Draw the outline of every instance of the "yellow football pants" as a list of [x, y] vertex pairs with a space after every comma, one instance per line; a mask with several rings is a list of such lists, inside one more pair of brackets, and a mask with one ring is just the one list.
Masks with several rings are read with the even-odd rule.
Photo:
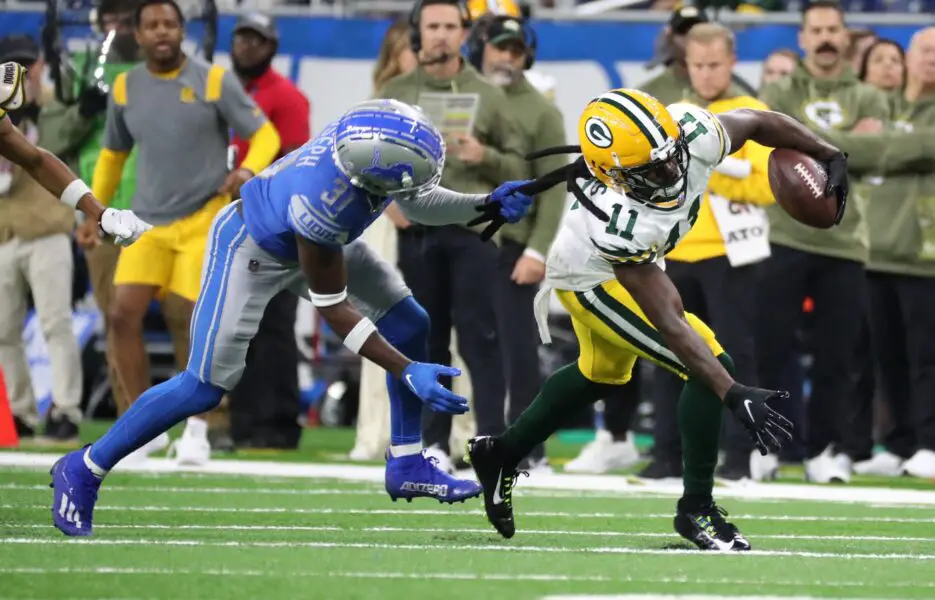
[[[687, 369], [666, 345], [661, 335], [654, 327], [627, 290], [616, 280], [608, 280], [601, 285], [584, 292], [556, 290], [557, 296], [570, 315], [580, 348], [579, 369], [591, 381], [610, 384], [625, 384], [630, 380], [636, 359], [641, 356], [687, 380]], [[706, 343], [716, 357], [724, 352], [712, 330], [696, 316], [690, 313], [685, 313], [687, 321]]]

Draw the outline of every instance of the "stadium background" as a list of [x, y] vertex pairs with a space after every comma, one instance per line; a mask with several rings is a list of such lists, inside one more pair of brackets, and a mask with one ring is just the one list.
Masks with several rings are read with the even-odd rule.
[[[629, 18], [654, 20], [649, 22], [547, 20], [533, 16], [531, 23], [540, 38], [535, 69], [556, 79], [556, 102], [564, 115], [567, 133], [573, 140], [576, 118], [581, 108], [596, 93], [613, 87], [636, 86], [662, 70], [646, 70], [645, 65], [653, 56], [656, 39], [669, 13], [661, 11], [650, 16], [640, 13]], [[280, 37], [279, 49], [273, 67], [296, 82], [312, 103], [312, 135], [353, 104], [371, 95], [371, 72], [382, 39], [391, 22], [390, 18], [341, 18], [296, 16], [293, 10], [268, 10], [276, 19]], [[755, 86], [759, 85], [761, 62], [770, 52], [779, 48], [797, 49], [798, 15], [782, 14], [783, 23], [769, 23], [776, 15], [762, 15], [726, 20], [736, 31], [738, 63], [735, 72]], [[930, 15], [916, 15], [907, 18], [864, 14], [848, 22], [852, 26], [870, 27], [881, 37], [889, 38], [906, 47], [913, 32], [935, 21]], [[44, 17], [40, 10], [5, 13], [0, 20], [0, 36], [12, 33], [32, 32], [38, 37]], [[226, 14], [220, 18], [215, 62], [228, 66], [231, 35], [236, 15]], [[886, 24], [895, 20], [908, 24]], [[618, 12], [613, 18], [627, 18]]]
[[[634, 87], [662, 72], [662, 67], [647, 68], [647, 63], [654, 57], [657, 40], [670, 14], [666, 11], [621, 11], [581, 19], [571, 11], [547, 10], [548, 18], [533, 16], [531, 23], [539, 39], [535, 71], [555, 79], [555, 102], [564, 115], [567, 139], [574, 139], [578, 112], [595, 93], [614, 87]], [[313, 135], [345, 111], [346, 107], [371, 95], [373, 65], [385, 33], [395, 17], [407, 9], [408, 3], [389, 3], [398, 8], [392, 14], [367, 17], [302, 16], [303, 8], [273, 7], [265, 11], [275, 17], [281, 41], [272, 68], [294, 80], [311, 101], [311, 129]], [[736, 32], [738, 62], [734, 72], [755, 87], [759, 87], [762, 60], [778, 48], [797, 49], [798, 15], [794, 13], [769, 13], [750, 15], [725, 12], [723, 20]], [[905, 48], [914, 32], [935, 20], [927, 14], [860, 13], [849, 17], [849, 26], [872, 29], [881, 37], [892, 39]], [[40, 415], [51, 405], [51, 376], [40, 329], [32, 311], [23, 332]], [[45, 15], [37, 3], [7, 3], [0, 19], [0, 37], [15, 33], [29, 33], [39, 39]], [[220, 16], [214, 62], [229, 68], [232, 33], [237, 14], [229, 12]], [[79, 307], [74, 311], [74, 328], [82, 348], [92, 341], [99, 326], [99, 313]], [[300, 384], [305, 404], [322, 397], [324, 382], [314, 382], [307, 365], [300, 365]], [[300, 342], [312, 334], [313, 322], [311, 306], [302, 302], [296, 329]], [[73, 26], [67, 30], [75, 49], [82, 47], [89, 30]]]

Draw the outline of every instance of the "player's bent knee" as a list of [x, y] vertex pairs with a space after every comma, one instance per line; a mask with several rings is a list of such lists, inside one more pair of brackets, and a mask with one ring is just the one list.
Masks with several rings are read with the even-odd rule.
[[208, 382], [203, 381], [190, 371], [186, 370], [180, 374], [180, 384], [185, 390], [192, 404], [190, 408], [198, 413], [210, 411], [219, 405], [224, 394], [225, 390], [218, 386]]
[[426, 310], [411, 296], [407, 296], [391, 308], [377, 323], [378, 330], [391, 344], [397, 345], [413, 341], [425, 342], [428, 338], [431, 322], [430, 318]]

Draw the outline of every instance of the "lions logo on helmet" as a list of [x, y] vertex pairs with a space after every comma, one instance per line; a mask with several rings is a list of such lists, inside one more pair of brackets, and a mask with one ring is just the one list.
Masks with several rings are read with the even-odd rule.
[[587, 105], [579, 120], [579, 133], [582, 155], [591, 174], [602, 183], [634, 200], [663, 209], [675, 208], [683, 203], [688, 171], [689, 153], [680, 128], [663, 104], [651, 96], [637, 90], [615, 89], [598, 96]]

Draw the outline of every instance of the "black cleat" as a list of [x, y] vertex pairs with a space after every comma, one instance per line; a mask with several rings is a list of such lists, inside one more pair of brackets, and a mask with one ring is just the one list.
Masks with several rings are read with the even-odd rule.
[[483, 488], [486, 514], [491, 524], [505, 538], [511, 538], [515, 533], [515, 527], [512, 503], [512, 490], [520, 471], [516, 471], [516, 464], [508, 464], [498, 450], [496, 437], [481, 436], [468, 440], [466, 457], [473, 468], [479, 482]]
[[687, 511], [678, 508], [674, 521], [675, 531], [684, 538], [692, 542], [702, 550], [727, 551], [749, 551], [752, 547], [735, 526], [723, 518], [728, 515], [727, 511], [713, 503], [699, 510]]

